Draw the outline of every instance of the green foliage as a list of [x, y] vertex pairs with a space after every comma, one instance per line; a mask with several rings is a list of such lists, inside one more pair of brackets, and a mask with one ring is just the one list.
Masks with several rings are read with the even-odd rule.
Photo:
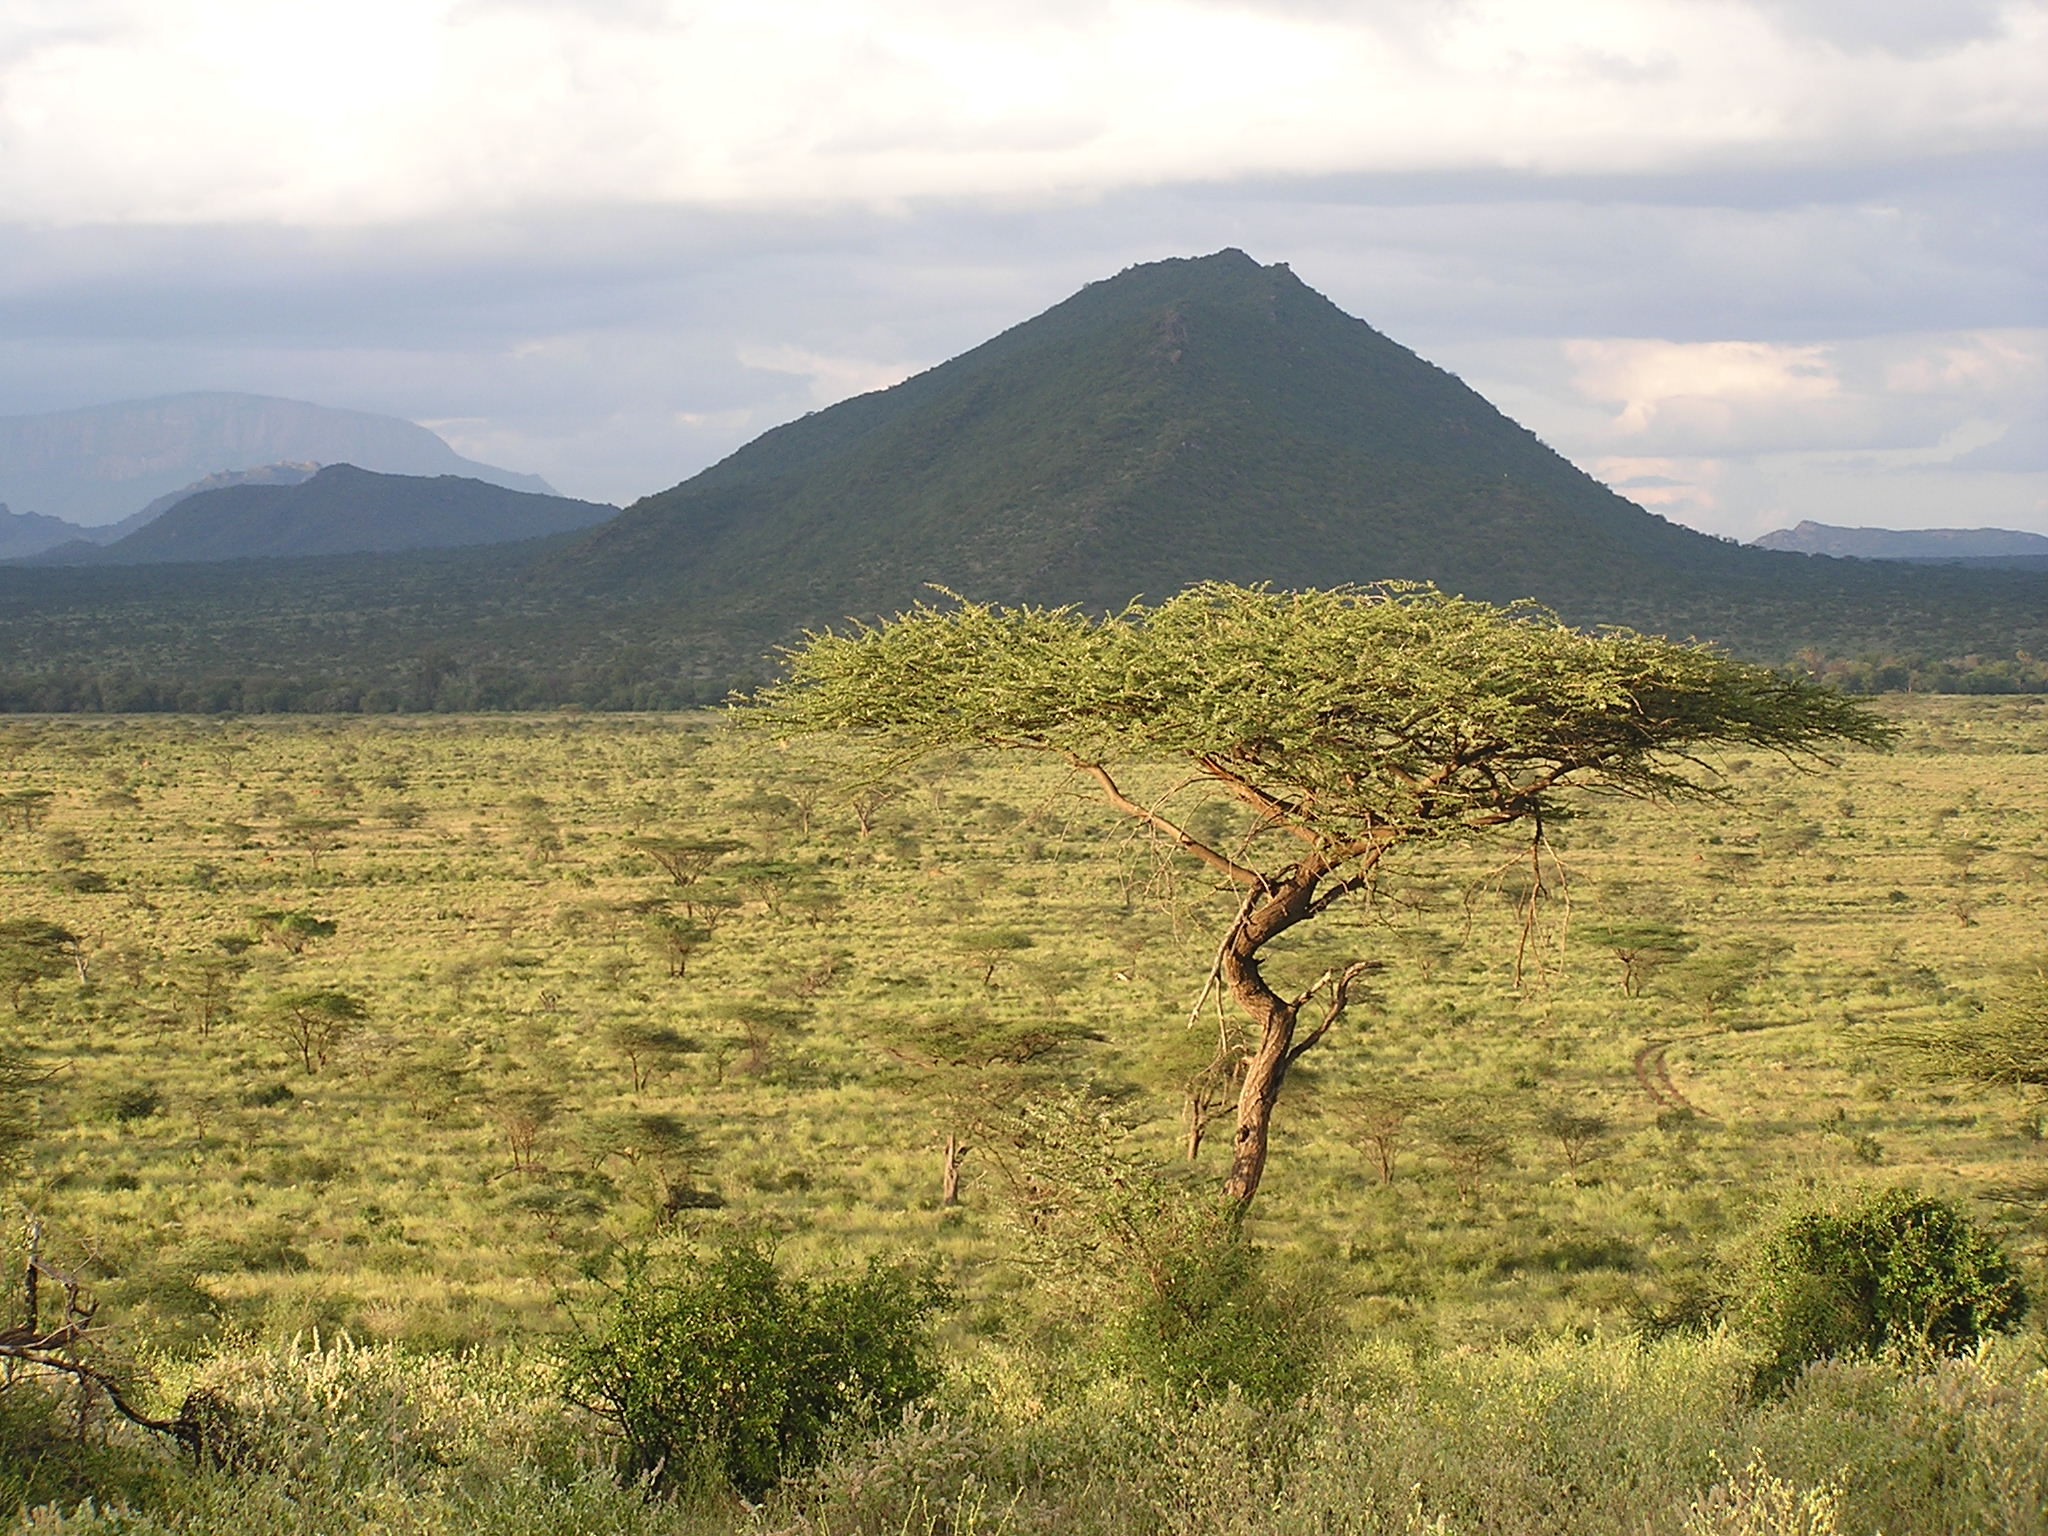
[[948, 1296], [928, 1271], [873, 1260], [859, 1275], [812, 1282], [786, 1276], [764, 1246], [734, 1243], [710, 1252], [632, 1260], [599, 1318], [564, 1346], [562, 1384], [569, 1400], [611, 1421], [621, 1437], [619, 1469], [625, 1478], [682, 1482], [709, 1473], [755, 1499], [779, 1480], [816, 1462], [834, 1425], [866, 1414], [885, 1421], [930, 1392], [939, 1380], [925, 1326]]
[[658, 1071], [672, 1067], [682, 1056], [700, 1053], [703, 1049], [701, 1042], [669, 1025], [654, 1024], [639, 1020], [622, 1018], [607, 1022], [604, 1039], [627, 1063], [630, 1083], [635, 1092], [643, 1091]]
[[1108, 1107], [1084, 1094], [1065, 1094], [1026, 1104], [1015, 1144], [1003, 1154], [1010, 1214], [1029, 1255], [1102, 1329], [1093, 1342], [1108, 1363], [1177, 1397], [1203, 1399], [1234, 1390], [1257, 1402], [1290, 1402], [1309, 1388], [1328, 1340], [1328, 1319], [1310, 1288], [1283, 1284], [1270, 1273], [1267, 1257], [1213, 1193], [1135, 1158], [1130, 1134]]
[[[60, 1380], [15, 1365], [0, 1383], [0, 1511], [7, 1517], [28, 1506], [52, 1503], [70, 1506], [82, 1501], [116, 1505], [161, 1486], [163, 1469], [151, 1459], [80, 1434], [77, 1407]], [[157, 1526], [125, 1523], [89, 1524], [85, 1528], [123, 1532], [154, 1531]]]
[[1661, 982], [1674, 997], [1689, 1000], [1699, 1011], [1702, 1027], [1711, 1027], [1720, 1014], [1763, 978], [1777, 958], [1789, 947], [1784, 940], [1774, 937], [1747, 937], [1733, 942], [1700, 947], [1667, 967]]
[[0, 920], [0, 989], [7, 990], [12, 1008], [19, 1014], [29, 989], [39, 982], [56, 977], [75, 967], [79, 935], [60, 924], [36, 917], [16, 917]]
[[662, 961], [669, 976], [674, 979], [686, 977], [691, 958], [711, 940], [713, 933], [711, 925], [695, 917], [659, 908], [644, 913], [642, 924], [649, 946]]
[[1914, 1064], [1934, 1075], [1974, 1083], [2025, 1088], [2048, 1088], [2048, 970], [2038, 968], [2010, 983], [1976, 1017], [1929, 1028], [1897, 1031], [1895, 1039]]
[[1679, 960], [1693, 949], [1695, 940], [1676, 923], [1650, 920], [1630, 920], [1618, 922], [1598, 923], [1574, 930], [1573, 938], [1609, 953], [1621, 967], [1619, 980], [1624, 996], [1639, 997], [1649, 976], [1662, 967]]
[[877, 730], [916, 752], [971, 745], [1032, 747], [1095, 763], [1151, 754], [1183, 758], [1222, 783], [1250, 785], [1262, 806], [1334, 843], [1375, 834], [1453, 836], [1544, 813], [1561, 789], [1590, 784], [1646, 795], [1700, 795], [1716, 790], [1683, 756], [1711, 742], [1807, 753], [1829, 743], [1884, 744], [1892, 728], [1832, 691], [1674, 642], [1614, 630], [1590, 637], [1531, 607], [1502, 609], [1412, 586], [1284, 593], [1212, 583], [1194, 587], [1154, 609], [1135, 607], [1098, 621], [1075, 609], [922, 606], [878, 627], [813, 635], [790, 655], [787, 680], [761, 694], [760, 726], [790, 731]]
[[626, 846], [645, 857], [677, 886], [687, 888], [697, 883], [721, 859], [746, 846], [739, 841], [727, 838], [707, 839], [664, 835], [660, 836], [636, 836], [626, 840]]
[[1938, 1354], [1960, 1354], [1994, 1332], [2010, 1331], [2024, 1315], [2028, 1301], [2009, 1255], [1953, 1202], [1889, 1189], [1854, 1201], [1792, 1216], [1760, 1245], [1739, 1277], [1741, 1317], [1771, 1352], [1758, 1377], [1764, 1386], [1783, 1386], [1814, 1360], [1895, 1348]]
[[957, 931], [952, 940], [980, 971], [983, 986], [993, 988], [998, 968], [1005, 960], [1033, 947], [1036, 942], [1029, 933], [1017, 928], [974, 928]]
[[[206, 1349], [165, 1384], [174, 1397], [191, 1384], [213, 1393], [241, 1455], [235, 1470], [194, 1475], [161, 1450], [99, 1423], [81, 1440], [72, 1405], [0, 1391], [0, 1488], [11, 1530], [30, 1536], [229, 1536], [294, 1531], [390, 1536], [691, 1536], [790, 1531], [856, 1536], [1160, 1536], [1484, 1533], [1488, 1536], [1812, 1536], [1831, 1531], [1892, 1536], [2032, 1536], [2048, 1503], [2048, 1382], [2036, 1353], [2015, 1340], [1922, 1371], [1888, 1359], [1841, 1362], [1810, 1372], [1787, 1393], [1757, 1401], [1745, 1390], [1749, 1357], [1730, 1335], [1644, 1346], [1616, 1338], [1571, 1339], [1417, 1352], [1380, 1342], [1362, 1346], [1325, 1390], [1285, 1407], [1223, 1397], [1179, 1401], [1112, 1383], [1035, 1380], [1016, 1353], [993, 1349], [980, 1359], [972, 1393], [831, 1439], [824, 1461], [743, 1511], [723, 1487], [653, 1498], [619, 1483], [599, 1458], [598, 1420], [559, 1412], [533, 1359], [491, 1351], [435, 1356], [328, 1340], [268, 1351], [232, 1344]], [[9, 1434], [16, 1408], [29, 1435]], [[20, 1490], [37, 1502], [16, 1516]]]
[[266, 910], [253, 914], [252, 920], [263, 939], [294, 955], [303, 953], [313, 941], [332, 937], [337, 931], [337, 921], [321, 917], [308, 909]]
[[107, 1119], [117, 1124], [127, 1124], [148, 1119], [158, 1114], [163, 1107], [160, 1093], [149, 1084], [130, 1084], [113, 1089], [102, 1098], [100, 1109]]
[[334, 987], [300, 987], [283, 990], [267, 1000], [264, 1019], [271, 1035], [298, 1053], [308, 1075], [325, 1068], [338, 1047], [358, 1030], [370, 1012], [365, 1002], [355, 994]]
[[1136, 1292], [1115, 1324], [1111, 1356], [1138, 1376], [1176, 1396], [1200, 1400], [1234, 1390], [1253, 1402], [1278, 1403], [1297, 1400], [1313, 1384], [1326, 1338], [1327, 1310], [1309, 1290], [1283, 1284], [1273, 1276], [1268, 1255], [1232, 1228], [1225, 1213], [1208, 1203], [1185, 1214], [1177, 1229], [1155, 1241], [1151, 1282]]

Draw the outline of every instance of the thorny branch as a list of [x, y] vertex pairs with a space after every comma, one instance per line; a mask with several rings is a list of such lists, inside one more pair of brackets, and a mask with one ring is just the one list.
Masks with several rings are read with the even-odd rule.
[[[23, 1275], [24, 1322], [0, 1331], [0, 1365], [11, 1371], [18, 1366], [50, 1371], [103, 1393], [116, 1412], [135, 1426], [174, 1438], [196, 1467], [207, 1463], [221, 1470], [240, 1464], [246, 1452], [233, 1429], [229, 1409], [215, 1395], [201, 1388], [188, 1394], [174, 1417], [162, 1418], [144, 1413], [129, 1401], [115, 1376], [78, 1358], [78, 1349], [96, 1334], [92, 1325], [98, 1309], [75, 1277], [56, 1270], [41, 1259], [41, 1222], [31, 1219], [28, 1230], [29, 1248]], [[57, 1282], [65, 1294], [64, 1321], [48, 1331], [42, 1327], [40, 1297], [43, 1278]]]
[[1286, 1053], [1285, 1061], [1290, 1066], [1323, 1038], [1341, 1017], [1348, 1003], [1351, 985], [1360, 977], [1383, 968], [1383, 962], [1365, 960], [1351, 962], [1341, 973], [1328, 971], [1292, 1004], [1296, 1010], [1306, 1005], [1327, 985], [1332, 990], [1322, 1020], [1312, 1031], [1291, 1046]]
[[1069, 753], [1068, 760], [1077, 769], [1095, 779], [1112, 805], [1120, 811], [1144, 823], [1240, 885], [1261, 886], [1264, 880], [1256, 871], [1222, 854], [1162, 815], [1130, 799], [1124, 793], [1104, 766]]

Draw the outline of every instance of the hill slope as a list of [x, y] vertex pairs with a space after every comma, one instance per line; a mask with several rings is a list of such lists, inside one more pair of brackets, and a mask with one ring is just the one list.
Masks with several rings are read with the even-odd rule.
[[308, 461], [260, 465], [248, 469], [219, 472], [154, 499], [137, 511], [115, 523], [96, 530], [102, 543], [111, 543], [152, 522], [181, 501], [204, 492], [245, 484], [276, 485], [297, 485], [313, 477], [322, 468], [320, 464]]
[[1684, 566], [1732, 570], [1757, 557], [1649, 515], [1574, 468], [1456, 379], [1339, 310], [1288, 271], [1231, 251], [1130, 269], [924, 375], [779, 427], [683, 485], [639, 503], [560, 562], [559, 580], [707, 598], [736, 591], [805, 623], [904, 605], [934, 581], [983, 597], [1119, 604], [1140, 591], [1158, 597], [1204, 576], [1295, 585], [1407, 575], [1489, 593], [1523, 593], [1545, 575]]
[[202, 491], [176, 502], [150, 522], [102, 549], [55, 551], [44, 559], [69, 564], [145, 564], [386, 552], [511, 542], [587, 528], [615, 515], [611, 506], [516, 491], [457, 476], [419, 477], [378, 474], [345, 464], [328, 466], [298, 484], [243, 483]]
[[0, 503], [90, 526], [122, 519], [159, 497], [215, 474], [290, 461], [357, 464], [381, 472], [417, 475], [463, 475], [516, 489], [552, 494], [544, 480], [468, 461], [430, 430], [403, 419], [262, 396], [232, 393], [189, 393], [53, 413], [0, 418]]
[[1494, 601], [1535, 596], [1575, 623], [1612, 623], [1715, 640], [1763, 662], [1811, 665], [1856, 687], [2042, 688], [2047, 681], [2048, 575], [1776, 553], [1713, 539], [1644, 512], [1571, 466], [1465, 386], [1316, 295], [1288, 271], [1233, 252], [1134, 268], [893, 389], [853, 399], [770, 432], [692, 480], [641, 502], [595, 530], [489, 549], [323, 556], [232, 568], [199, 566], [0, 573], [0, 708], [480, 708], [562, 704], [648, 708], [713, 701], [732, 683], [764, 675], [766, 653], [802, 628], [904, 608], [937, 582], [975, 598], [1117, 606], [1207, 577], [1302, 586], [1417, 578]]
[[73, 541], [87, 539], [88, 531], [82, 527], [64, 520], [33, 513], [14, 513], [4, 504], [0, 504], [0, 560], [30, 555]]
[[1854, 558], [1911, 561], [2040, 561], [2048, 558], [2048, 535], [1997, 528], [1960, 529], [1952, 528], [1901, 530], [1829, 525], [1807, 520], [1789, 529], [1776, 530], [1753, 541], [1756, 548]]

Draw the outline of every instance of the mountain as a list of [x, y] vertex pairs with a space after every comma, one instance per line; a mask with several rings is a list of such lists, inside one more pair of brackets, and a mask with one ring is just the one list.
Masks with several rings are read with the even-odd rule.
[[1834, 526], [1808, 520], [1764, 535], [1752, 542], [1759, 548], [1797, 553], [1884, 560], [1936, 562], [1961, 561], [2048, 561], [2048, 536], [2022, 531], [1991, 528], [1965, 529], [1944, 528], [1908, 530]]
[[115, 522], [88, 527], [32, 514], [16, 521], [26, 523], [10, 542], [6, 517], [0, 515], [0, 560], [35, 558], [37, 564], [93, 563], [98, 547], [108, 545], [149, 524], [169, 508], [198, 492], [241, 484], [290, 485], [309, 479], [321, 467], [314, 463], [261, 465], [255, 469], [217, 473], [152, 501], [139, 510]]
[[178, 500], [150, 522], [103, 548], [73, 546], [42, 556], [37, 563], [77, 565], [163, 564], [402, 551], [512, 542], [588, 528], [616, 514], [611, 506], [518, 491], [459, 476], [417, 477], [379, 474], [341, 463], [284, 483], [253, 481], [204, 490]]
[[98, 542], [111, 543], [148, 524], [182, 501], [200, 493], [240, 485], [298, 485], [313, 477], [322, 467], [317, 461], [271, 463], [244, 470], [218, 472], [156, 498], [118, 522], [97, 529]]
[[1508, 597], [1601, 572], [1611, 590], [1632, 574], [1683, 566], [1721, 571], [1768, 559], [1653, 517], [1572, 466], [1458, 380], [1346, 314], [1280, 266], [1234, 251], [1131, 268], [925, 374], [777, 428], [687, 482], [636, 504], [559, 562], [556, 579], [708, 600], [743, 592], [754, 607], [809, 624], [903, 607], [934, 582], [983, 598], [1119, 605], [1140, 591], [1156, 599], [1204, 577], [1295, 585], [1410, 577]]
[[[1576, 624], [1612, 623], [1716, 641], [1748, 658], [1820, 672], [1857, 688], [2048, 689], [2048, 574], [1962, 566], [1816, 558], [1711, 539], [1646, 512], [1573, 467], [1459, 381], [1336, 307], [1287, 270], [1232, 252], [1130, 268], [923, 375], [777, 428], [701, 474], [589, 530], [493, 547], [108, 569], [0, 569], [0, 709], [485, 709], [583, 705], [644, 710], [710, 702], [772, 668], [771, 650], [806, 628], [889, 613], [929, 596], [928, 582], [980, 599], [1117, 606], [1207, 577], [1295, 586], [1408, 578], [1497, 601], [1533, 596]], [[163, 539], [218, 499], [282, 494], [246, 485], [191, 498], [150, 527]]]
[[157, 498], [217, 474], [285, 462], [352, 463], [375, 471], [412, 475], [462, 475], [519, 490], [552, 495], [546, 481], [466, 460], [428, 429], [391, 417], [248, 394], [190, 393], [38, 415], [0, 417], [0, 500], [19, 508], [93, 527], [123, 518]]
[[89, 535], [85, 528], [67, 521], [34, 513], [15, 513], [0, 503], [0, 560], [33, 555], [69, 542], [88, 539]]
[[692, 479], [638, 503], [536, 572], [538, 585], [657, 603], [684, 615], [719, 615], [724, 633], [772, 644], [802, 629], [901, 610], [941, 586], [975, 598], [1113, 607], [1209, 578], [1292, 586], [1416, 579], [1495, 602], [1533, 596], [1575, 623], [1614, 623], [1711, 639], [1776, 660], [1817, 645], [1834, 653], [2036, 655], [2048, 650], [2048, 584], [1804, 558], [1715, 539], [1651, 514], [1580, 471], [1464, 384], [1317, 294], [1286, 268], [1229, 251], [1129, 268], [922, 375], [778, 427]]

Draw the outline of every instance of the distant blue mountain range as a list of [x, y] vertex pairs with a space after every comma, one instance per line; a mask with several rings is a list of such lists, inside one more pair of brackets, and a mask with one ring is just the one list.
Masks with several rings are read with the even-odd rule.
[[554, 489], [542, 479], [467, 460], [426, 427], [397, 418], [251, 394], [189, 393], [35, 415], [0, 417], [0, 508], [0, 557], [25, 555], [76, 538], [105, 542], [104, 526], [130, 520], [130, 531], [180, 496], [245, 480], [256, 470], [279, 484], [281, 468], [311, 471], [321, 465], [350, 464], [374, 472], [415, 476], [459, 476], [520, 491], [552, 496]]
[[1991, 528], [1962, 529], [1946, 528], [1903, 530], [1828, 525], [1808, 520], [1788, 529], [1777, 530], [1753, 541], [1757, 547], [1786, 552], [1877, 560], [1980, 564], [2019, 568], [2048, 569], [2048, 536], [2022, 531]]

